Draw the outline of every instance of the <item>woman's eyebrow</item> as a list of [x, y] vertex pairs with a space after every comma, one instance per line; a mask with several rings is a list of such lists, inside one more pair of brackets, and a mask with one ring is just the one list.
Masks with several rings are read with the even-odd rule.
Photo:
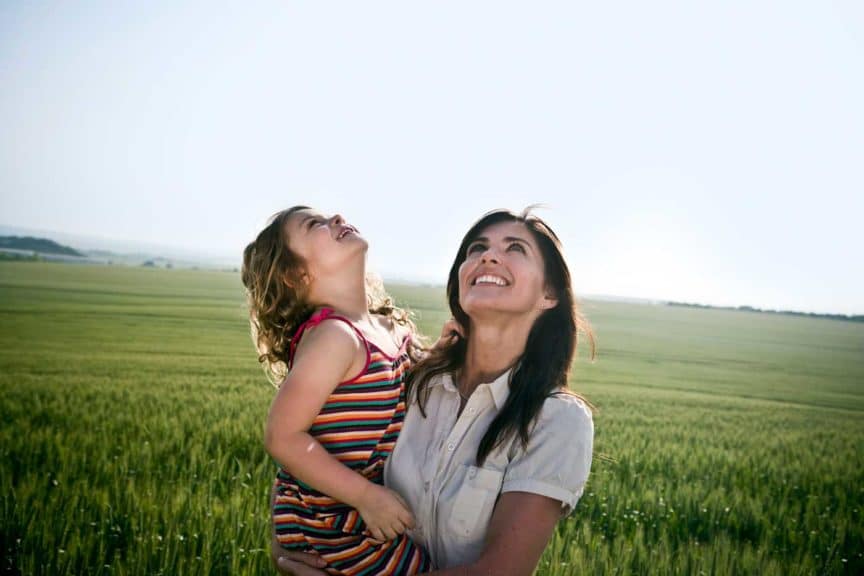
[[532, 248], [531, 247], [530, 243], [526, 240], [522, 238], [518, 237], [509, 236], [504, 238], [504, 241], [508, 243], [512, 242], [516, 242], [524, 245], [528, 247], [528, 248]]
[[[503, 242], [508, 244], [513, 242], [521, 244], [529, 249], [533, 250], [530, 242], [523, 238], [519, 237], [512, 236], [508, 236], [503, 238]], [[489, 238], [484, 236], [480, 236], [472, 240], [468, 245], [469, 247], [477, 243], [482, 243], [489, 244]]]

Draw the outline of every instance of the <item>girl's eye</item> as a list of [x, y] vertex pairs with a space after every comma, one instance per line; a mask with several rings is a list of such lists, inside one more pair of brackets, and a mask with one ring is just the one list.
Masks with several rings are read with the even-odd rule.
[[308, 225], [309, 230], [315, 226], [319, 225], [323, 223], [323, 221], [319, 219], [311, 219]]
[[513, 242], [515, 243], [511, 243], [508, 247], [508, 251], [511, 250], [515, 250], [524, 254], [525, 252], [525, 248], [519, 243]]
[[486, 249], [485, 245], [484, 245], [480, 243], [474, 243], [469, 246], [467, 250], [467, 254], [471, 254], [484, 251]]

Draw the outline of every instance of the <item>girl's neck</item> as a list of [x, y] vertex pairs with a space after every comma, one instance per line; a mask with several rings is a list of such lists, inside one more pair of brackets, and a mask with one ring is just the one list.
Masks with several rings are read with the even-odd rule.
[[473, 322], [470, 329], [464, 366], [458, 377], [461, 391], [467, 396], [480, 384], [492, 382], [502, 374], [515, 365], [523, 354], [532, 323], [513, 322], [513, 318], [503, 318], [496, 322]]
[[350, 276], [342, 275], [338, 277], [318, 279], [310, 289], [309, 300], [317, 307], [328, 307], [332, 308], [341, 315], [355, 322], [368, 321], [369, 319], [365, 278], [365, 274], [353, 274]]

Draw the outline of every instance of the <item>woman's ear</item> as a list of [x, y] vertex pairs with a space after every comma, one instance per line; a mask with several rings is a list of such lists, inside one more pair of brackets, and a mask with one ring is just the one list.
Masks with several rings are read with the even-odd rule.
[[544, 310], [555, 308], [558, 304], [558, 299], [553, 292], [547, 292], [544, 296], [540, 303], [539, 309]]

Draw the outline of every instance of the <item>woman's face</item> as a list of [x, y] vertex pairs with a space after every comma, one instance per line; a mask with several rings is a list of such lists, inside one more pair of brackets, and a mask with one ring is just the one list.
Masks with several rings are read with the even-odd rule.
[[470, 318], [489, 313], [501, 313], [515, 315], [525, 314], [539, 316], [544, 310], [555, 307], [557, 301], [546, 289], [543, 256], [531, 232], [520, 222], [498, 222], [485, 228], [467, 247], [466, 258], [459, 268], [459, 304]]

